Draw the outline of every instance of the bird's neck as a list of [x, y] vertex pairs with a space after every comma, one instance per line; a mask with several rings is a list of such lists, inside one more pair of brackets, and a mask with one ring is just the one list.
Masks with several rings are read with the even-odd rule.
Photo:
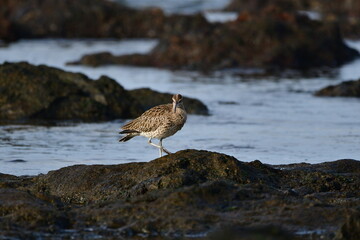
[[177, 113], [179, 110], [180, 109], [184, 110], [185, 111], [184, 105], [182, 103], [178, 104], [174, 103], [172, 105], [172, 111], [173, 113]]

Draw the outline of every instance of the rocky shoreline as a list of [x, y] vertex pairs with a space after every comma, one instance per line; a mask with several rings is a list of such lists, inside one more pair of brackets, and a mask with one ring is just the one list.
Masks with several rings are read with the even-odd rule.
[[192, 32], [186, 32], [182, 34], [170, 34], [162, 37], [158, 45], [148, 54], [133, 54], [116, 56], [109, 52], [103, 52], [85, 55], [80, 59], [67, 63], [74, 65], [80, 64], [94, 67], [111, 64], [145, 66], [172, 69], [181, 69], [208, 72], [219, 70], [238, 68], [261, 68], [269, 71], [289, 69], [305, 70], [323, 67], [338, 67], [359, 57], [359, 53], [345, 44], [336, 24], [325, 24], [321, 22], [311, 20], [307, 17], [294, 13], [285, 12], [278, 8], [266, 8], [262, 12], [251, 14], [250, 13], [241, 15], [234, 21], [221, 24], [208, 24], [206, 31]]
[[101, 0], [80, 0], [76, 1], [66, 0], [48, 0], [44, 1], [28, 0], [21, 0], [17, 1], [7, 0], [3, 0], [0, 12], [0, 39], [7, 41], [15, 41], [21, 39], [56, 38], [114, 38], [118, 39], [131, 38], [158, 38], [165, 35], [172, 34], [181, 34], [185, 32], [200, 31], [208, 24], [204, 17], [200, 15], [177, 15], [167, 16], [160, 8], [153, 8], [142, 10], [133, 9], [116, 2]]
[[350, 24], [339, 25], [336, 21], [316, 21], [311, 19], [306, 15], [298, 13], [301, 4], [285, 4], [281, 1], [267, 1], [248, 5], [244, 3], [244, 10], [239, 12], [238, 18], [234, 21], [223, 23], [211, 23], [202, 14], [188, 15], [167, 15], [160, 9], [154, 8], [142, 10], [132, 9], [117, 3], [101, 0], [92, 0], [66, 1], [60, 0], [39, 2], [34, 0], [28, 1], [12, 1], [6, 0], [3, 4], [0, 14], [0, 39], [7, 41], [23, 39], [56, 38], [114, 38], [118, 39], [131, 38], [158, 38], [160, 42], [152, 52], [146, 55], [134, 54], [130, 55], [116, 56], [108, 52], [95, 53], [86, 55], [69, 63], [96, 66], [111, 64], [122, 64], [177, 69], [196, 70], [204, 72], [234, 68], [263, 68], [269, 71], [289, 69], [307, 70], [322, 67], [337, 67], [359, 57], [359, 53], [344, 43], [341, 28]]
[[355, 160], [341, 160], [318, 164], [293, 164], [277, 166], [266, 165], [257, 160], [249, 163], [241, 162], [230, 156], [220, 153], [197, 150], [184, 150], [149, 162], [131, 163], [115, 165], [77, 165], [67, 167], [36, 176], [20, 177], [0, 173], [0, 230], [4, 238], [21, 239], [32, 239], [39, 236], [43, 239], [54, 239], [73, 236], [87, 239], [96, 236], [116, 239], [120, 237], [136, 239], [142, 238], [159, 239], [222, 239], [226, 235], [228, 239], [310, 239], [356, 239], [359, 234], [359, 225], [360, 183], [360, 162]]

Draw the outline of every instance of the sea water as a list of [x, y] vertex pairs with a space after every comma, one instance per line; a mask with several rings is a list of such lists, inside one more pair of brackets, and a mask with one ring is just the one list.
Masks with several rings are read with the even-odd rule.
[[[94, 68], [83, 66], [67, 66], [65, 62], [77, 60], [84, 54], [102, 51], [108, 51], [115, 54], [146, 53], [156, 45], [157, 41], [141, 39], [131, 40], [72, 40], [48, 39], [46, 40], [25, 40], [14, 43], [0, 49], [0, 63], [7, 62], [27, 61], [35, 65], [42, 64], [56, 67], [73, 72], [80, 72], [95, 80], [104, 74], [114, 79], [127, 89], [146, 87], [162, 92], [178, 93], [201, 100], [207, 105], [210, 111], [210, 116], [202, 116], [190, 115], [187, 122], [181, 131], [163, 141], [165, 147], [173, 152], [188, 148], [220, 152], [233, 156], [242, 161], [252, 161], [256, 159], [268, 164], [281, 164], [305, 162], [316, 163], [346, 158], [360, 159], [360, 98], [340, 98], [316, 97], [312, 94], [320, 88], [347, 80], [360, 78], [360, 60], [356, 60], [338, 69], [330, 69], [327, 73], [307, 76], [293, 72], [272, 76], [262, 76], [260, 69], [228, 71], [220, 71], [206, 75], [193, 71], [174, 71], [146, 67], [120, 66], [113, 65]], [[158, 157], [158, 150], [148, 144], [145, 138], [137, 137], [126, 143], [119, 143], [119, 127], [129, 120], [119, 119], [114, 121], [95, 123], [60, 122], [52, 126], [16, 125], [8, 125], [0, 126], [0, 172], [18, 175], [33, 175], [75, 164], [115, 164], [131, 162], [150, 161]], [[348, 42], [350, 46], [360, 49], [360, 42]]]

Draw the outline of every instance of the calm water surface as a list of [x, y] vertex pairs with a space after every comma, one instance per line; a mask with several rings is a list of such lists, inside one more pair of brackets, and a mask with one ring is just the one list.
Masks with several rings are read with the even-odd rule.
[[123, 3], [131, 7], [140, 9], [152, 7], [158, 7], [162, 9], [166, 13], [170, 14], [172, 13], [191, 14], [199, 12], [210, 11], [224, 8], [226, 6], [232, 1], [230, 0], [151, 0], [153, 1], [145, 0], [112, 0], [114, 1]]
[[[210, 108], [211, 116], [200, 116], [190, 115], [184, 128], [174, 136], [164, 140], [165, 147], [173, 152], [183, 149], [190, 148], [221, 152], [231, 155], [242, 161], [250, 161], [258, 159], [265, 163], [278, 164], [301, 162], [315, 163], [345, 158], [360, 159], [360, 100], [353, 98], [320, 98], [312, 96], [314, 91], [325, 86], [360, 77], [360, 60], [348, 64], [326, 76], [307, 78], [295, 76], [287, 77], [260, 77], [242, 76], [228, 72], [217, 72], [208, 77], [195, 72], [173, 71], [159, 69], [124, 66], [110, 66], [94, 68], [79, 66], [66, 66], [65, 62], [76, 60], [84, 54], [102, 51], [110, 51], [116, 54], [144, 53], [150, 50], [156, 45], [156, 40], [139, 40], [120, 41], [110, 40], [105, 41], [91, 40], [50, 40], [20, 41], [0, 50], [0, 63], [7, 61], [28, 61], [34, 64], [44, 64], [61, 68], [68, 71], [81, 72], [94, 79], [104, 74], [115, 79], [127, 89], [146, 87], [165, 92], [176, 92], [202, 100]], [[47, 172], [62, 167], [77, 164], [116, 164], [120, 163], [152, 160], [158, 156], [158, 150], [148, 145], [145, 138], [139, 137], [125, 143], [118, 143], [118, 129], [127, 120], [117, 120], [112, 122], [96, 123], [73, 123], [67, 122], [54, 126], [9, 125], [0, 127], [0, 172], [18, 175], [30, 175]], [[360, 42], [347, 42], [351, 45], [360, 49]]]

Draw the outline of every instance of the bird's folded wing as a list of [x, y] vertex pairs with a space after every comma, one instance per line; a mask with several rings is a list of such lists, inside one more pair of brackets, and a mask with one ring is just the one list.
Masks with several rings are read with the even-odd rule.
[[160, 105], [152, 108], [144, 112], [142, 115], [126, 124], [122, 127], [122, 129], [127, 130], [134, 130], [140, 132], [149, 132], [154, 131], [164, 124], [168, 123], [171, 112], [172, 106], [171, 104], [167, 104], [165, 105]]

